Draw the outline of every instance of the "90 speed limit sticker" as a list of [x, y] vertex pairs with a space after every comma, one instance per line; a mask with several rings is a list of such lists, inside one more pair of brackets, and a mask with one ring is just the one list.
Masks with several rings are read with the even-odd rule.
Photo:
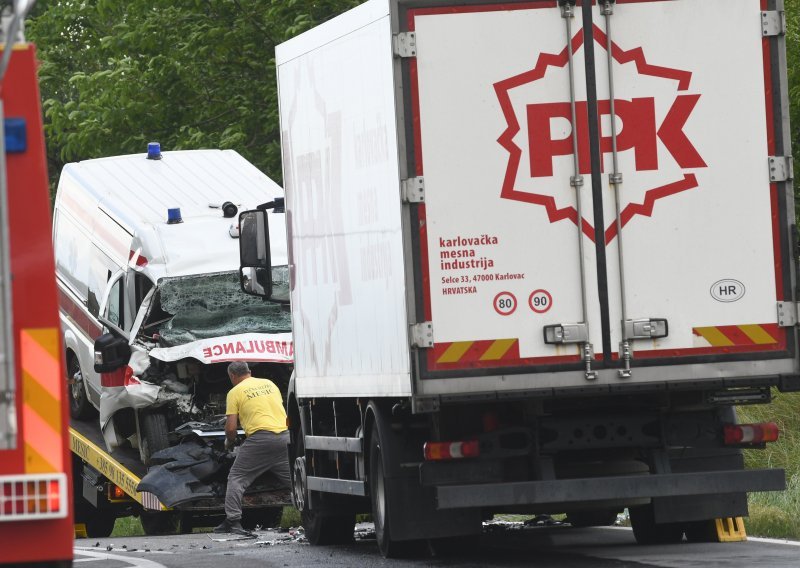
[[537, 289], [532, 292], [528, 299], [529, 306], [535, 313], [544, 313], [550, 310], [553, 301], [551, 294], [546, 290], [542, 289]]
[[503, 316], [511, 315], [517, 309], [517, 299], [511, 292], [503, 291], [496, 295], [493, 301], [493, 307], [497, 313]]

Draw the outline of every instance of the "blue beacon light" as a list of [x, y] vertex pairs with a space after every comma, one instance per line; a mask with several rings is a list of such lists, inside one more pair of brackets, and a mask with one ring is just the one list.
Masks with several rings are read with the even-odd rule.
[[182, 223], [183, 221], [181, 214], [180, 208], [168, 208], [168, 215], [167, 224], [175, 224]]
[[149, 142], [147, 149], [147, 159], [152, 160], [161, 160], [162, 158], [160, 147], [160, 143], [156, 142]]

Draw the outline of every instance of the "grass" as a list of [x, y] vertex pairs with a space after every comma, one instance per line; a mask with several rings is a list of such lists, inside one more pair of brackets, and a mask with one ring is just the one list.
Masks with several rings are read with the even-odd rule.
[[138, 517], [125, 517], [116, 519], [114, 530], [110, 536], [114, 537], [144, 536], [145, 535]]
[[781, 435], [778, 441], [770, 444], [763, 450], [745, 450], [745, 464], [750, 469], [769, 468], [785, 468], [787, 479], [787, 490], [783, 492], [752, 493], [749, 497], [750, 516], [745, 522], [748, 535], [776, 538], [800, 539], [800, 411], [800, 393], [780, 393], [773, 390], [773, 403], [769, 405], [746, 406], [738, 409], [739, 423], [752, 423], [774, 421], [779, 425]]

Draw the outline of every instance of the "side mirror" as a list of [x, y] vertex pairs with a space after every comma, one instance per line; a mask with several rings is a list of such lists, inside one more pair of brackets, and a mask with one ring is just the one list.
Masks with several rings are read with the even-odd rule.
[[243, 211], [239, 217], [240, 275], [241, 288], [245, 293], [266, 298], [270, 298], [272, 294], [272, 282], [268, 219], [266, 210], [260, 210]]
[[128, 364], [131, 353], [130, 347], [126, 339], [121, 337], [117, 337], [110, 333], [106, 333], [97, 338], [94, 343], [94, 370], [98, 373], [109, 373], [115, 371], [121, 367]]

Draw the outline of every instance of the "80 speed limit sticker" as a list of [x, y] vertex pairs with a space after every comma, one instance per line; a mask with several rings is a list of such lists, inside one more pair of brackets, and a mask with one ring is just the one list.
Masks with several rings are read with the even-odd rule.
[[552, 303], [552, 295], [546, 290], [542, 289], [538, 289], [533, 291], [529, 297], [529, 306], [535, 313], [544, 313], [550, 310]]
[[497, 313], [503, 316], [511, 315], [517, 309], [517, 299], [511, 292], [503, 291], [496, 295], [493, 301], [493, 307]]

